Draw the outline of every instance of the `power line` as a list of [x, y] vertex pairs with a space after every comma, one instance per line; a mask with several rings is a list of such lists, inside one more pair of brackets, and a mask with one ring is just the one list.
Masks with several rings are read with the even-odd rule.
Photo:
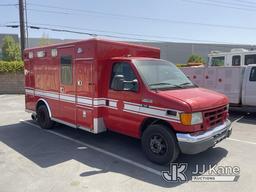
[[249, 4], [256, 4], [254, 1], [240, 0], [233, 0], [236, 1], [241, 2]]
[[[158, 18], [147, 17], [143, 17], [128, 15], [116, 14], [101, 12], [95, 11], [91, 11], [79, 9], [66, 8], [62, 7], [55, 6], [51, 6], [39, 4], [30, 3], [29, 5], [38, 6], [57, 9], [61, 10], [76, 11], [83, 13], [97, 15], [107, 16], [130, 19], [134, 19], [138, 20], [138, 19], [142, 20], [151, 21], [155, 21], [171, 23], [180, 24], [191, 25], [195, 25], [209, 27], [214, 27], [230, 29], [249, 30], [256, 30], [256, 27], [241, 26], [231, 25], [213, 24], [198, 22], [193, 22], [177, 20], [164, 19]], [[30, 8], [27, 10], [38, 12], [52, 13], [69, 15], [73, 15], [75, 13], [72, 13], [60, 11], [45, 10], [39, 9]], [[183, 0], [186, 1], [191, 1], [189, 0]]]
[[[78, 31], [63, 29], [56, 28], [42, 27], [32, 25], [28, 25], [28, 28], [32, 29], [41, 30], [47, 30], [57, 32], [63, 32], [76, 34], [85, 35], [96, 37], [99, 36], [115, 38], [122, 39], [126, 39], [142, 41], [149, 41], [162, 42], [157, 40], [152, 40], [141, 38], [128, 37], [124, 36], [119, 36], [104, 34], [89, 33], [89, 32]], [[10, 27], [15, 28], [19, 26], [17, 25], [9, 25], [6, 27]]]
[[63, 28], [72, 29], [82, 30], [98, 32], [109, 33], [120, 35], [125, 35], [141, 37], [155, 38], [159, 38], [162, 39], [163, 42], [167, 42], [164, 40], [169, 39], [181, 40], [190, 41], [200, 42], [203, 43], [208, 42], [212, 43], [216, 43], [233, 44], [229, 42], [207, 41], [209, 40], [198, 40], [186, 38], [175, 37], [165, 36], [147, 35], [143, 34], [131, 33], [127, 33], [112, 31], [102, 30], [86, 28], [77, 27], [69, 26], [60, 25], [50, 24], [34, 23], [30, 23], [31, 25], [48, 26], [59, 27]]
[[[251, 5], [256, 5], [256, 2], [244, 0], [232, 0], [230, 1], [234, 1], [229, 3], [229, 4], [232, 3], [244, 5], [248, 6], [248, 4]], [[224, 1], [220, 1], [221, 3]], [[224, 2], [227, 3], [229, 2]]]
[[[100, 33], [93, 33], [82, 31], [67, 30], [67, 29], [56, 28], [42, 27], [35, 25], [28, 25], [28, 28], [32, 29], [41, 30], [47, 30], [57, 32], [63, 32], [76, 34], [93, 36], [94, 37], [98, 36], [115, 38], [118, 39], [123, 39], [141, 41], [152, 42], [167, 43], [171, 41], [166, 40], [150, 39], [124, 36], [118, 35], [112, 35]], [[175, 37], [166, 37], [164, 38], [179, 40], [195, 42], [200, 43], [213, 43], [233, 45], [240, 45], [238, 44], [237, 44], [229, 42], [224, 42], [205, 40], [194, 39]], [[6, 25], [6, 27], [10, 27], [15, 28], [19, 27], [19, 25]], [[132, 35], [137, 35], [135, 34], [129, 34]], [[140, 34], [139, 34], [139, 35], [143, 36]], [[244, 44], [239, 44], [242, 45]]]
[[[29, 25], [31, 26], [27, 26], [31, 29], [40, 30], [40, 29], [45, 30], [55, 31], [58, 32], [65, 32], [78, 34], [82, 34], [91, 36], [96, 37], [96, 36], [109, 37], [116, 39], [119, 39], [124, 40], [124, 39], [129, 40], [133, 40], [139, 41], [136, 43], [147, 43], [145, 42], [154, 43], [176, 43], [174, 42], [166, 41], [162, 41], [150, 39], [139, 38], [123, 36], [110, 35], [102, 34], [98, 34], [83, 32], [74, 31], [61, 29], [51, 28], [44, 27], [46, 28], [44, 28], [32, 25]], [[250, 44], [252, 45], [246, 44], [242, 44], [226, 42], [210, 41], [206, 41], [202, 42], [202, 40], [188, 39], [180, 38], [176, 38], [177, 41], [177, 39], [182, 40], [180, 39], [188, 41], [186, 40], [193, 41], [187, 43], [197, 43], [204, 44], [209, 43], [214, 44], [215, 47], [224, 48], [231, 48], [235, 46], [248, 46], [255, 47], [256, 45]], [[20, 26], [18, 25], [0, 25], [0, 27], [6, 27], [17, 28]]]
[[[183, 1], [192, 2], [197, 3], [214, 5], [218, 6], [223, 4], [223, 7], [229, 8], [233, 8], [241, 10], [247, 10], [251, 11], [255, 10], [251, 8], [253, 6], [254, 8], [255, 3], [249, 5], [251, 6], [241, 3], [244, 1], [234, 2], [230, 5], [230, 3], [221, 1], [219, 0], [202, 0], [204, 1], [196, 0], [180, 0]], [[132, 17], [130, 16], [121, 14], [117, 14], [107, 13], [99, 11], [94, 11], [82, 9], [77, 9], [64, 7], [58, 6], [47, 5], [35, 3], [30, 3], [29, 5], [37, 7], [40, 7], [56, 9], [70, 11], [80, 12], [84, 12], [98, 14], [117, 16], [125, 16]], [[138, 18], [142, 18], [149, 19], [146, 17], [139, 17], [135, 16], [134, 17]], [[158, 20], [159, 20], [158, 18], [153, 18]], [[244, 8], [240, 7], [242, 6], [244, 6]], [[232, 5], [235, 4], [234, 6]], [[239, 7], [237, 7], [238, 5]], [[151, 17], [150, 19], [152, 19]]]
[[0, 7], [4, 7], [17, 6], [19, 4], [0, 4]]
[[68, 26], [60, 25], [50, 24], [34, 23], [29, 23], [32, 25], [46, 26], [59, 27], [69, 29], [71, 29], [84, 30], [97, 32], [110, 33], [121, 35], [127, 35], [138, 36], [145, 37], [162, 38], [169, 38], [166, 36], [160, 36], [150, 35], [146, 35], [131, 33], [116, 32], [112, 31], [102, 30], [94, 29], [84, 28], [78, 27]]
[[213, 1], [206, 1], [190, 0], [180, 0], [186, 2], [199, 4], [204, 5], [210, 5], [223, 8], [227, 8], [234, 9], [242, 11], [246, 11], [255, 12], [256, 9], [246, 8], [239, 7], [227, 5], [228, 4], [223, 4], [217, 3]]
[[[180, 40], [193, 41], [201, 42], [203, 43], [207, 41], [205, 40], [196, 40], [192, 39], [175, 37], [165, 36], [148, 35], [132, 33], [127, 33], [111, 31], [94, 29], [85, 28], [69, 26], [59, 25], [50, 24], [34, 23], [30, 23], [30, 27], [31, 25], [33, 29], [46, 29], [44, 28], [50, 29], [47, 27], [38, 27], [40, 26], [46, 26], [59, 27], [69, 29], [73, 29], [91, 31], [96, 32], [97, 33], [91, 33], [89, 34], [92, 35], [98, 35], [100, 34], [95, 34], [98, 33], [108, 33], [120, 35], [136, 36], [135, 40], [136, 39], [137, 40], [139, 39], [136, 37], [144, 37], [153, 38], [163, 39], [165, 40], [161, 40], [162, 42], [166, 42], [165, 39], [172, 39]], [[60, 32], [74, 32], [74, 31], [66, 30], [64, 31], [59, 31], [64, 29], [56, 29]], [[156, 41], [156, 40], [142, 39], [140, 38], [139, 40]], [[77, 34], [81, 34], [84, 32], [79, 32], [75, 31]], [[220, 42], [214, 41], [210, 41], [213, 43], [218, 43]], [[18, 25], [9, 25], [10, 28], [10, 26], [14, 26], [16, 27]], [[89, 33], [88, 31], [86, 34]], [[159, 40], [157, 40], [157, 41], [161, 41]], [[36, 25], [37, 27], [35, 27]], [[116, 35], [115, 37], [117, 37]], [[118, 37], [120, 37], [119, 35]], [[226, 43], [228, 43], [227, 41]]]
[[253, 8], [251, 7], [255, 8], [255, 3], [253, 4], [247, 5], [249, 4], [245, 4], [241, 1], [237, 2], [231, 2], [233, 3], [217, 0], [205, 0], [203, 1], [209, 2], [213, 2], [226, 5], [231, 5], [229, 4], [233, 5], [238, 6], [242, 7], [241, 6], [246, 8], [250, 7], [248, 8]]
[[59, 14], [70, 15], [72, 14], [67, 12], [53, 11], [49, 10], [35, 9], [27, 8], [27, 10], [32, 11], [40, 12], [45, 13], [50, 13]]

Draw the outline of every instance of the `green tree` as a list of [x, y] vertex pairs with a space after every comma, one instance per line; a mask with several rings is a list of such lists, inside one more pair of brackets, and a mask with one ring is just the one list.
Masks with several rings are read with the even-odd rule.
[[39, 46], [43, 46], [47, 45], [52, 44], [51, 40], [50, 40], [48, 35], [44, 33], [43, 34], [39, 41]]
[[190, 56], [187, 62], [188, 63], [203, 63], [201, 64], [205, 63], [205, 62], [202, 56], [193, 54], [193, 55]]
[[12, 36], [5, 36], [3, 39], [2, 53], [2, 57], [4, 61], [14, 61], [21, 60], [21, 56], [19, 44], [15, 42], [15, 41]]

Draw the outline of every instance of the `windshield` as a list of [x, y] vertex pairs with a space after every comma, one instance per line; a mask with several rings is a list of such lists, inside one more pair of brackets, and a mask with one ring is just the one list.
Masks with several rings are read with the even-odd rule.
[[173, 89], [180, 88], [195, 87], [195, 85], [186, 77], [184, 73], [180, 70], [173, 64], [169, 62], [162, 60], [135, 60], [134, 63], [144, 82], [150, 89]]

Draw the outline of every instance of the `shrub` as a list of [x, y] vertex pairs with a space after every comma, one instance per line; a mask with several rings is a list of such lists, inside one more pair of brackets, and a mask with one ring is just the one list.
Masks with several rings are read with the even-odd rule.
[[12, 36], [6, 36], [3, 38], [2, 53], [2, 57], [4, 61], [12, 61], [21, 60], [21, 55], [19, 45], [20, 44], [16, 43]]
[[16, 72], [23, 71], [24, 67], [24, 65], [23, 61], [0, 61], [0, 71], [1, 73], [6, 72]]
[[187, 63], [201, 63], [201, 64], [205, 63], [205, 62], [202, 56], [198, 55], [191, 55], [188, 60]]

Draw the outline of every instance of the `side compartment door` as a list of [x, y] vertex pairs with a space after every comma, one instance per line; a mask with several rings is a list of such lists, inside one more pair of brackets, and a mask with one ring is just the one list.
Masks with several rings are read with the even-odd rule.
[[61, 120], [66, 122], [67, 123], [71, 124], [71, 126], [75, 126], [76, 122], [76, 97], [75, 93], [76, 89], [75, 68], [74, 61], [74, 48], [75, 47], [72, 46], [68, 47], [58, 48], [58, 52], [60, 65], [60, 91], [59, 89], [60, 95], [60, 103], [59, 101], [60, 116]]
[[33, 91], [34, 86], [34, 82], [31, 81], [35, 79], [33, 78], [32, 80], [33, 70], [33, 66], [31, 61], [29, 60], [33, 59], [32, 56], [30, 56], [32, 58], [29, 58], [29, 54], [30, 55], [32, 55], [32, 52], [30, 53], [25, 54], [24, 59], [24, 67], [25, 85], [25, 101], [26, 109], [35, 110], [34, 107], [35, 109], [34, 103], [36, 102], [33, 102], [34, 98], [34, 89]]
[[93, 102], [93, 97], [92, 74], [92, 65], [93, 60], [83, 60], [80, 59], [75, 62], [76, 67], [76, 87], [77, 99], [76, 112], [77, 116], [76, 119], [76, 123], [79, 128], [88, 130], [89, 129], [93, 129], [93, 110], [92, 106]]
[[246, 68], [245, 75], [245, 79], [243, 84], [243, 88], [244, 88], [242, 96], [243, 96], [243, 105], [245, 105], [256, 106], [256, 66], [250, 67], [250, 66]]

